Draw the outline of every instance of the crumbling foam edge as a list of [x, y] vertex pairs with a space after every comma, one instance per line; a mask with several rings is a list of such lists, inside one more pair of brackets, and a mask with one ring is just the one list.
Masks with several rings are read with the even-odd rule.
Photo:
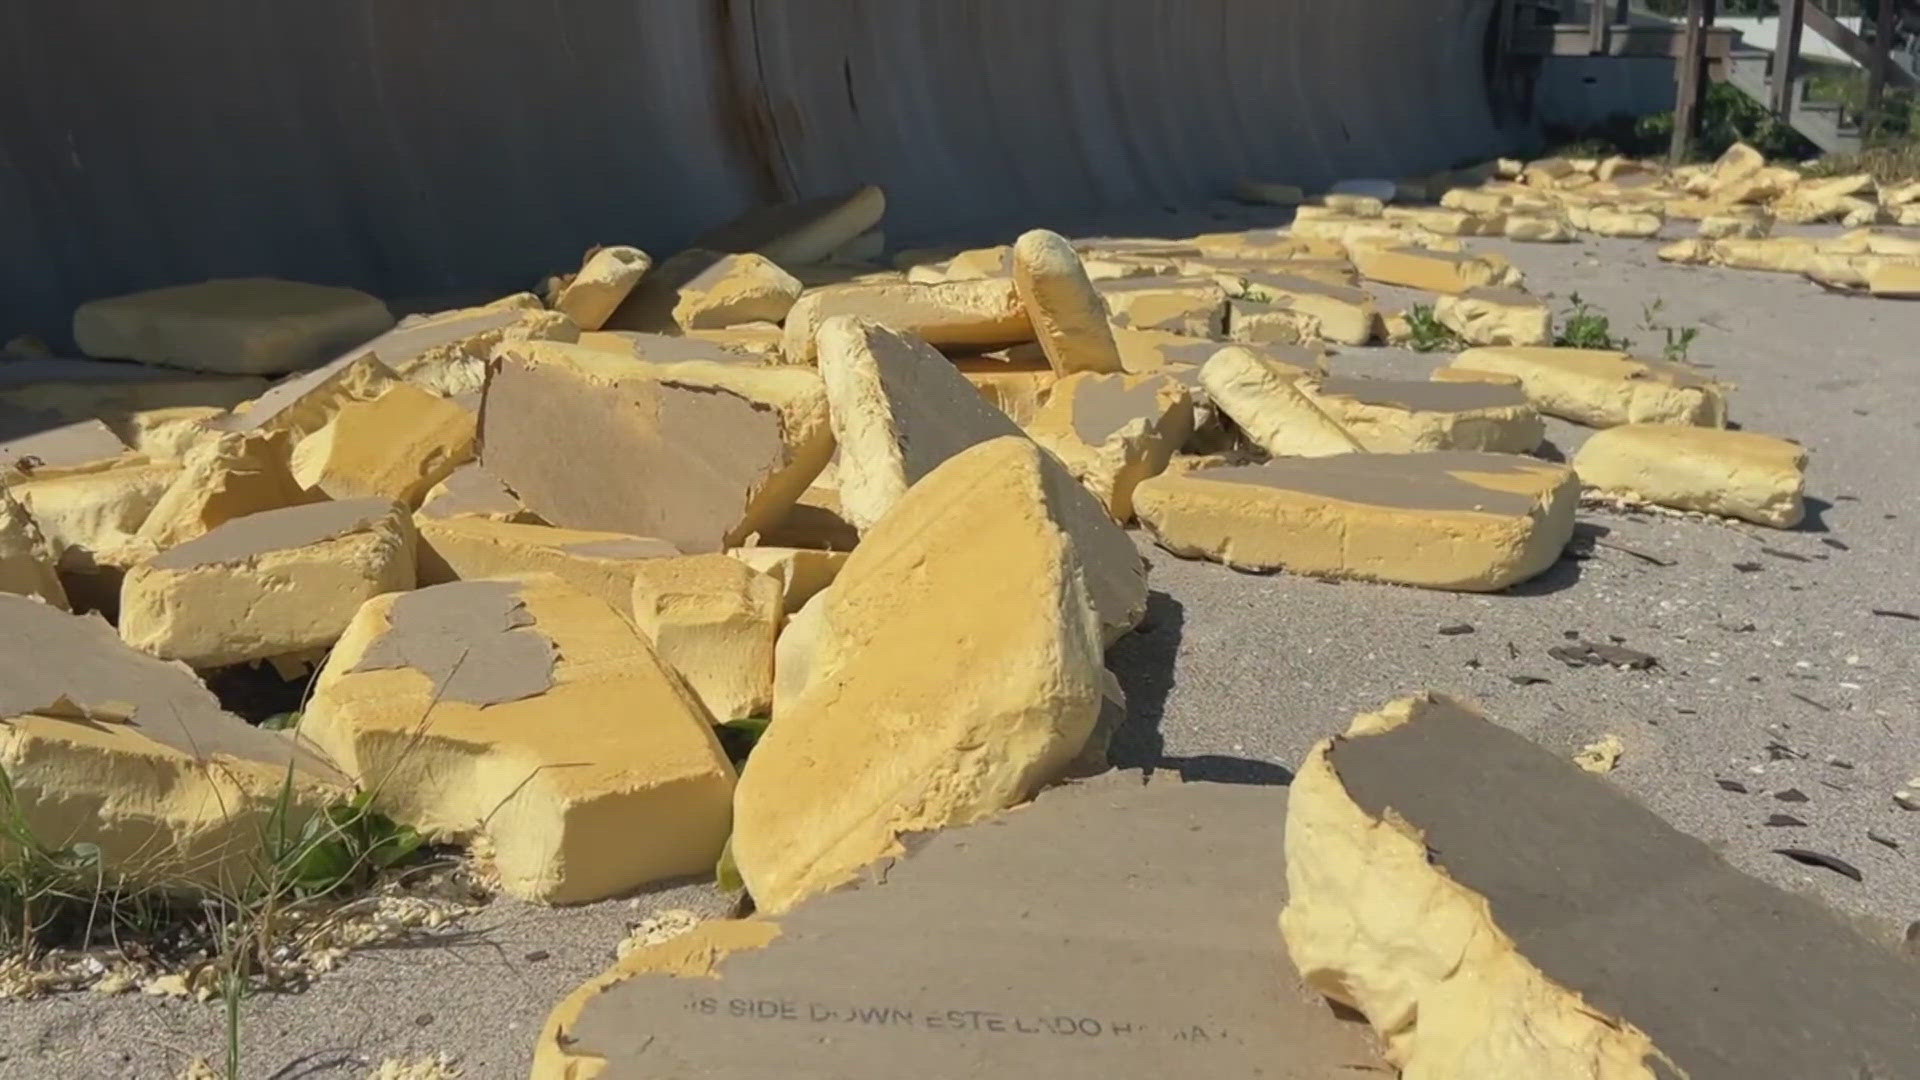
[[656, 945], [634, 950], [621, 958], [610, 969], [577, 987], [552, 1009], [537, 1038], [530, 1080], [593, 1080], [603, 1074], [608, 1062], [596, 1054], [572, 1049], [570, 1033], [589, 1004], [601, 994], [630, 979], [643, 976], [664, 976], [676, 978], [718, 978], [718, 964], [732, 953], [762, 949], [782, 934], [778, 923], [761, 919], [707, 921], [686, 933]]
[[1285, 836], [1289, 900], [1278, 921], [1287, 949], [1309, 987], [1363, 1014], [1384, 1042], [1386, 1059], [1408, 1080], [1443, 1080], [1464, 1077], [1551, 1077], [1557, 1080], [1654, 1080], [1651, 1062], [1661, 1057], [1647, 1034], [1621, 1019], [1608, 1016], [1534, 967], [1494, 922], [1487, 899], [1452, 880], [1441, 867], [1429, 863], [1423, 834], [1390, 809], [1375, 819], [1350, 798], [1328, 755], [1339, 740], [1376, 736], [1418, 719], [1429, 706], [1461, 707], [1432, 692], [1393, 701], [1378, 712], [1357, 717], [1344, 735], [1323, 740], [1312, 749], [1291, 785]]

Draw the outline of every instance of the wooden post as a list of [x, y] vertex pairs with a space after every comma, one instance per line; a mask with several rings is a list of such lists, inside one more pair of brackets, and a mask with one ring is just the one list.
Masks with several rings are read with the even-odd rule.
[[1773, 60], [1773, 79], [1770, 88], [1771, 109], [1783, 120], [1790, 120], [1794, 99], [1794, 85], [1801, 46], [1806, 0], [1780, 0], [1780, 17]]
[[1876, 0], [1875, 39], [1870, 43], [1871, 60], [1862, 127], [1864, 133], [1871, 136], [1881, 120], [1881, 108], [1887, 75], [1895, 23], [1895, 0]]
[[1699, 67], [1699, 76], [1696, 82], [1696, 116], [1694, 136], [1697, 137], [1711, 83], [1707, 59], [1709, 48], [1709, 32], [1715, 25], [1721, 0], [1704, 0], [1701, 28], [1697, 43], [1696, 54]]
[[1706, 0], [1689, 0], [1680, 57], [1674, 123], [1669, 152], [1670, 163], [1677, 166], [1685, 161], [1698, 129], [1701, 98], [1704, 92], [1704, 59]]
[[1514, 44], [1517, 0], [1498, 0], [1493, 17], [1495, 21], [1495, 36], [1494, 83], [1501, 93], [1507, 92]]
[[1589, 54], [1594, 55], [1606, 55], [1610, 53], [1610, 5], [1608, 0], [1589, 0], [1590, 7], [1589, 30]]

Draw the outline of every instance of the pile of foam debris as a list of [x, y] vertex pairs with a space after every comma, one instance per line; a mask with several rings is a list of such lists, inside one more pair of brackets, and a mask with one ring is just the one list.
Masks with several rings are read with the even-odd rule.
[[[1129, 526], [1172, 552], [1244, 568], [1484, 593], [1527, 581], [1563, 555], [1583, 488], [1607, 496], [1789, 528], [1801, 519], [1804, 451], [1788, 439], [1728, 427], [1730, 388], [1683, 364], [1553, 344], [1553, 313], [1508, 261], [1461, 238], [1654, 237], [1671, 217], [1699, 218], [1702, 235], [1662, 254], [1730, 266], [1773, 262], [1884, 296], [1915, 291], [1920, 237], [1876, 226], [1822, 243], [1764, 236], [1772, 220], [1907, 221], [1920, 213], [1920, 189], [1802, 178], [1739, 147], [1715, 165], [1669, 171], [1623, 159], [1495, 164], [1416, 182], [1354, 181], [1299, 209], [1292, 227], [1172, 238], [1069, 238], [1036, 229], [1003, 246], [882, 254], [883, 194], [874, 188], [754, 212], [658, 263], [634, 246], [602, 246], [531, 293], [403, 318], [356, 290], [270, 280], [220, 280], [92, 301], [73, 320], [86, 362], [18, 354], [0, 373], [0, 757], [22, 818], [43, 845], [92, 844], [111, 873], [174, 887], [216, 886], [251, 874], [264, 821], [317, 816], [361, 793], [386, 816], [437, 840], [474, 845], [508, 894], [549, 904], [593, 901], [671, 878], [735, 869], [765, 923], [901, 854], [903, 837], [985, 820], [1061, 779], [1098, 773], [1126, 706], [1103, 654], [1145, 616], [1148, 578]], [[1580, 1004], [1585, 968], [1537, 969], [1507, 911], [1467, 869], [1427, 864], [1402, 817], [1339, 784], [1340, 757], [1427, 738], [1493, 739], [1450, 705], [1420, 698], [1315, 751], [1288, 830], [1294, 890], [1286, 937], [1308, 982], [1365, 1013], [1400, 1067], [1456, 1054], [1444, 1076], [1642, 1075], [1603, 1064], [1665, 1055], [1696, 1077], [1691, 1045], [1653, 1039], [1659, 1004]], [[1410, 324], [1369, 290], [1376, 284], [1431, 293], [1434, 316], [1469, 346], [1423, 381], [1329, 376], [1328, 349], [1403, 340]], [[1500, 742], [1520, 783], [1568, 783], [1582, 794], [1522, 814], [1572, 828], [1585, 811], [1683, 848], [1597, 778]], [[227, 708], [211, 688], [235, 671], [313, 687], [295, 730], [267, 731]], [[681, 938], [636, 948], [557, 1016], [540, 1047], [550, 1075], [580, 1075], [568, 1025], [590, 997], [691, 947]], [[1602, 429], [1568, 465], [1536, 457], [1545, 414]], [[1468, 1045], [1447, 1044], [1446, 1010], [1487, 1018]], [[1299, 192], [1247, 183], [1244, 199], [1299, 201]]]
[[[1801, 274], [1829, 288], [1900, 300], [1920, 295], [1920, 181], [1882, 186], [1868, 173], [1807, 177], [1795, 166], [1770, 162], [1748, 145], [1736, 144], [1714, 163], [1673, 168], [1629, 158], [1502, 160], [1482, 169], [1419, 180], [1371, 181], [1301, 209], [1295, 233], [1351, 238], [1410, 227], [1443, 237], [1500, 236], [1516, 241], [1566, 242], [1582, 234], [1647, 240], [1684, 226], [1695, 232], [1660, 249], [1660, 257], [1674, 262]], [[1297, 188], [1245, 182], [1239, 194], [1250, 201], [1292, 205], [1302, 199]], [[1774, 234], [1776, 227], [1837, 223], [1851, 230], [1837, 237]], [[1413, 203], [1437, 201], [1439, 206], [1387, 205], [1397, 199]]]

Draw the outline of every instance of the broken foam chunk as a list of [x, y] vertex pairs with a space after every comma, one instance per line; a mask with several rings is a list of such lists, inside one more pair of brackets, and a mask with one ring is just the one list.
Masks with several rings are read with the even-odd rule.
[[[1813, 902], [1738, 873], [1706, 844], [1679, 832], [1606, 780], [1439, 695], [1425, 693], [1356, 719], [1346, 734], [1316, 745], [1292, 783], [1286, 831], [1289, 900], [1279, 922], [1288, 951], [1310, 986], [1365, 1016], [1384, 1041], [1388, 1060], [1408, 1077], [1789, 1078], [1831, 1074], [1837, 1051], [1872, 1074], [1899, 1072], [1901, 1062], [1920, 1060], [1920, 1035], [1908, 1005], [1920, 991], [1914, 968]], [[1750, 947], [1763, 934], [1769, 949]]]

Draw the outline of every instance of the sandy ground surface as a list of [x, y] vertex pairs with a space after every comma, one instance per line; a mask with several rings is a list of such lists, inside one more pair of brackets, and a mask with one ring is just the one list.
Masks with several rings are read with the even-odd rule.
[[[1873, 614], [1873, 609], [1920, 613], [1920, 547], [1914, 543], [1920, 455], [1920, 305], [1832, 296], [1798, 277], [1664, 266], [1652, 244], [1591, 239], [1574, 246], [1478, 243], [1507, 252], [1562, 313], [1576, 291], [1647, 351], [1661, 336], [1640, 328], [1644, 305], [1661, 298], [1660, 322], [1701, 328], [1691, 358], [1737, 386], [1732, 413], [1742, 427], [1796, 438], [1812, 449], [1810, 521], [1791, 533], [1667, 516], [1582, 511], [1583, 532], [1602, 541], [1587, 559], [1565, 559], [1541, 578], [1499, 596], [1474, 596], [1236, 572], [1151, 550], [1154, 590], [1148, 628], [1117, 645], [1110, 659], [1130, 694], [1130, 720], [1114, 747], [1117, 764], [1176, 769], [1189, 778], [1281, 784], [1313, 741], [1342, 729], [1353, 714], [1410, 691], [1434, 687], [1479, 703], [1496, 719], [1565, 754], [1611, 733], [1626, 746], [1614, 778], [1682, 829], [1708, 840], [1739, 867], [1791, 889], [1809, 890], [1880, 931], [1920, 918], [1920, 813], [1899, 810], [1890, 796], [1920, 769], [1919, 621]], [[437, 941], [361, 954], [302, 994], [253, 998], [243, 1010], [246, 1077], [361, 1077], [385, 1058], [452, 1053], [470, 1078], [524, 1077], [534, 1035], [553, 1001], [607, 964], [628, 926], [666, 907], [718, 913], [725, 904], [705, 886], [556, 912], [503, 901]], [[0, 1076], [73, 1078], [174, 1076], [195, 1053], [217, 1058], [224, 1036], [218, 1007], [173, 1000], [79, 996], [0, 1007]], [[1570, 669], [1546, 655], [1569, 634], [1622, 643], [1660, 658], [1654, 670]], [[1421, 377], [1445, 357], [1356, 348], [1334, 359], [1337, 372]], [[1772, 854], [1780, 846], [1819, 849], [1860, 869], [1858, 882]], [[1190, 215], [1168, 225], [1165, 236], [1244, 226]], [[1588, 432], [1550, 421], [1552, 448], [1570, 456]], [[1784, 812], [1805, 826], [1767, 826]], [[1660, 560], [1660, 565], [1605, 544], [1621, 544]]]

